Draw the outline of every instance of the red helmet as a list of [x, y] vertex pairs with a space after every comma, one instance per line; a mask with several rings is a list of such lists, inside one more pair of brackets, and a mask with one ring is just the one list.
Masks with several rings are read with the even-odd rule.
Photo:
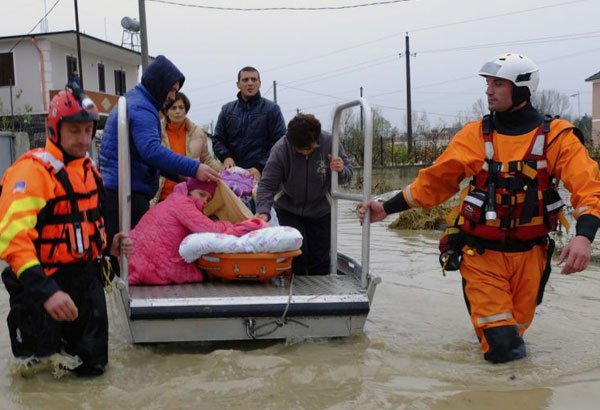
[[61, 91], [51, 100], [49, 112], [47, 118], [47, 122], [48, 138], [57, 145], [59, 142], [60, 136], [59, 131], [61, 121], [72, 122], [76, 122], [93, 121], [94, 125], [92, 139], [95, 135], [97, 122], [99, 118], [97, 107], [83, 94], [82, 100], [88, 102], [85, 109], [80, 100], [76, 98], [73, 92], [70, 88], [65, 88], [65, 90]]

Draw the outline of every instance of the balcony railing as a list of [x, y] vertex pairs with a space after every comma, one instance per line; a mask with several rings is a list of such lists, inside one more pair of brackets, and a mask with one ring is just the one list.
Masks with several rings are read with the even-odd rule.
[[[94, 102], [98, 108], [100, 114], [109, 114], [112, 108], [117, 104], [119, 96], [103, 93], [91, 91], [86, 90], [85, 92]], [[61, 89], [57, 90], [50, 90], [50, 101]]]

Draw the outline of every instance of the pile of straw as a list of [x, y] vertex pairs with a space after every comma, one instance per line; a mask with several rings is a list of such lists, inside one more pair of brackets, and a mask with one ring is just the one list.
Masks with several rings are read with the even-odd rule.
[[416, 208], [414, 209], [410, 209], [399, 214], [396, 220], [391, 223], [388, 227], [391, 229], [406, 230], [442, 230], [446, 228], [446, 215], [452, 210], [453, 205], [449, 203], [445, 203], [425, 210]]

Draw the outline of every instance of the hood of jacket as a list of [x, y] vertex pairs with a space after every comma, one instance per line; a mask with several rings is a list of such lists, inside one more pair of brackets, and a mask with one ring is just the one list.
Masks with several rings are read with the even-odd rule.
[[164, 103], [170, 90], [174, 84], [178, 82], [180, 90], [183, 85], [185, 80], [185, 76], [181, 72], [172, 62], [163, 55], [159, 55], [146, 69], [142, 76], [141, 82], [148, 92], [156, 99], [155, 103], [158, 109], [160, 109]]

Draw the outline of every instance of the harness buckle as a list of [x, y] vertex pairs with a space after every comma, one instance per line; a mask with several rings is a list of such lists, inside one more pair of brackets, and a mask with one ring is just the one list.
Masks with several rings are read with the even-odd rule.
[[500, 194], [500, 198], [499, 205], [501, 206], [510, 207], [514, 207], [517, 203], [517, 195], [513, 193], [509, 193], [505, 194]]
[[519, 173], [522, 171], [523, 167], [523, 162], [521, 161], [510, 161], [508, 164], [508, 171], [510, 174], [514, 174]]
[[518, 220], [510, 217], [511, 216], [503, 216], [499, 218], [500, 220], [500, 226], [498, 226], [502, 229], [506, 229], [510, 230], [515, 229], [518, 223]]

